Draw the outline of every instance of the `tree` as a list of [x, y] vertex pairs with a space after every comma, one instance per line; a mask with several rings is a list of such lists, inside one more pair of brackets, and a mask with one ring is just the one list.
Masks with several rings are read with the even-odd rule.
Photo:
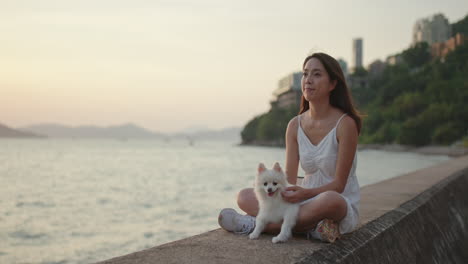
[[407, 63], [410, 68], [415, 68], [420, 67], [431, 60], [431, 56], [429, 48], [429, 44], [426, 42], [420, 42], [415, 44], [415, 46], [403, 51], [402, 54], [403, 60]]
[[452, 36], [454, 36], [458, 33], [461, 33], [468, 36], [468, 15], [466, 15], [463, 19], [453, 24], [452, 25]]

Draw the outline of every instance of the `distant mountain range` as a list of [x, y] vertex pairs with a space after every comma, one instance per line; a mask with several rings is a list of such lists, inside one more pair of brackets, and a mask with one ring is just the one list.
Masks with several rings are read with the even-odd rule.
[[38, 134], [17, 130], [6, 126], [2, 124], [0, 124], [0, 137], [13, 138], [44, 138], [45, 136]]
[[92, 126], [80, 126], [74, 127], [57, 124], [37, 124], [39, 125], [34, 125], [18, 128], [18, 130], [42, 134], [52, 138], [117, 138], [121, 139], [134, 138], [139, 138], [146, 139], [163, 137], [162, 134], [152, 132], [146, 129], [137, 126], [133, 124], [125, 124], [121, 125], [104, 127]]
[[205, 139], [216, 140], [230, 140], [240, 142], [240, 136], [241, 128], [234, 127], [218, 130], [204, 130], [186, 129], [184, 133], [177, 133], [169, 134], [154, 132], [134, 124], [129, 123], [127, 124], [105, 127], [91, 126], [79, 126], [75, 127], [56, 124], [44, 124], [32, 125], [19, 128], [10, 128], [0, 124], [0, 137], [41, 137], [41, 135], [51, 138], [104, 138], [127, 139], [160, 139], [183, 138], [191, 140], [201, 140]]

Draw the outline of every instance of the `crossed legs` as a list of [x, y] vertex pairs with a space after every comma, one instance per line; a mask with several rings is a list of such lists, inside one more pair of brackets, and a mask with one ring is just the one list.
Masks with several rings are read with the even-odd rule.
[[[338, 223], [347, 215], [347, 204], [344, 198], [336, 192], [332, 191], [327, 191], [320, 194], [313, 200], [300, 206], [297, 222], [294, 228], [294, 232], [306, 232], [314, 228], [322, 219], [330, 219], [337, 223]], [[241, 209], [249, 215], [253, 216], [257, 216], [259, 209], [259, 205], [252, 188], [242, 189], [238, 194], [237, 202], [240, 209]], [[265, 228], [264, 232], [276, 234], [280, 232], [281, 228], [281, 223], [276, 224], [270, 223]]]

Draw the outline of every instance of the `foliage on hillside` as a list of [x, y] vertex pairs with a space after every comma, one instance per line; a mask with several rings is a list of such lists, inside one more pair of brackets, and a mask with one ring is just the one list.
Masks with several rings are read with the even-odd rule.
[[379, 78], [375, 79], [366, 87], [359, 87], [353, 88], [353, 93], [360, 108], [368, 116], [364, 119], [361, 143], [396, 143], [408, 145], [449, 144], [461, 139], [468, 133], [468, 109], [466, 105], [468, 101], [468, 45], [461, 46], [447, 55], [444, 62], [437, 59], [431, 61], [427, 44], [424, 43], [406, 50], [401, 53], [404, 63], [387, 67]]
[[458, 33], [461, 33], [465, 35], [468, 35], [468, 15], [461, 20], [453, 24], [452, 25], [452, 36], [454, 36]]
[[247, 123], [242, 132], [241, 131], [242, 143], [245, 144], [270, 145], [280, 146], [284, 145], [284, 138], [288, 122], [289, 122], [291, 118], [297, 115], [298, 109], [295, 107], [289, 109], [285, 109], [273, 106], [269, 112], [255, 117]]

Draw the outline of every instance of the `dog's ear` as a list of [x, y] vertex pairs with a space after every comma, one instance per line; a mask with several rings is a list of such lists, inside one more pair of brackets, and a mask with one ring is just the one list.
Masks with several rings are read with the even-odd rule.
[[263, 163], [259, 163], [258, 168], [258, 173], [261, 173], [265, 171], [266, 169], [264, 164]]
[[278, 172], [282, 172], [282, 170], [278, 162], [277, 161], [274, 165], [274, 170]]

